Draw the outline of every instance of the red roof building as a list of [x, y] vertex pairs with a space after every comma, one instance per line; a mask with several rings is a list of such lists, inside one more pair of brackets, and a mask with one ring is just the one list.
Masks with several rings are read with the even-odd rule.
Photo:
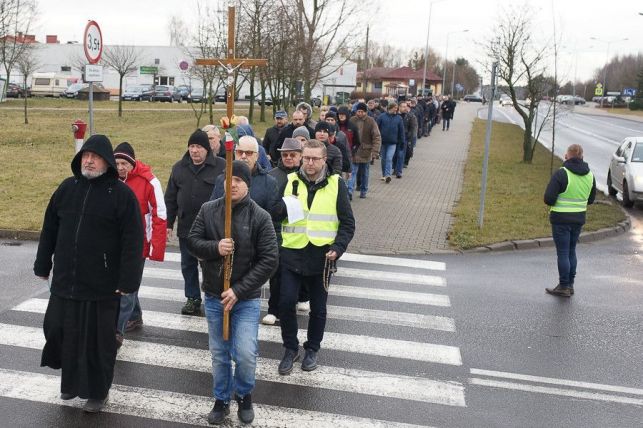
[[[396, 97], [400, 95], [417, 95], [422, 84], [424, 73], [423, 69], [416, 70], [410, 67], [389, 68], [383, 67], [376, 67], [357, 73], [357, 88], [367, 93], [379, 93], [383, 95]], [[425, 89], [430, 89], [432, 93], [437, 94], [442, 92], [442, 77], [427, 69], [425, 84]]]

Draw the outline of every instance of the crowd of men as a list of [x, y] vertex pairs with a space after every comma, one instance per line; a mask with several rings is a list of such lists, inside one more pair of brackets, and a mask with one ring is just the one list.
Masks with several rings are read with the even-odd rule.
[[[116, 357], [127, 333], [143, 327], [143, 313], [138, 297], [145, 259], [163, 261], [167, 242], [174, 234], [178, 239], [186, 302], [181, 309], [182, 315], [197, 316], [205, 309], [212, 359], [215, 404], [207, 419], [213, 424], [224, 423], [232, 398], [238, 402], [238, 417], [248, 424], [254, 417], [251, 394], [254, 387], [259, 323], [280, 325], [285, 354], [276, 370], [285, 377], [301, 357], [301, 370], [314, 371], [324, 335], [329, 282], [337, 261], [346, 250], [355, 232], [355, 222], [351, 206], [354, 190], [365, 199], [369, 189], [369, 166], [381, 158], [382, 181], [390, 184], [392, 175], [402, 179], [403, 169], [408, 166], [418, 139], [429, 136], [433, 127], [442, 119], [447, 131], [455, 104], [447, 98], [440, 103], [430, 97], [399, 102], [357, 100], [348, 106], [321, 108], [318, 120], [314, 120], [312, 107], [300, 102], [290, 119], [286, 111], [275, 112], [274, 123], [259, 140], [245, 117], [237, 117], [235, 126], [225, 131], [235, 141], [231, 184], [225, 181], [226, 162], [221, 130], [211, 123], [188, 137], [186, 153], [173, 165], [165, 193], [150, 167], [136, 158], [134, 146], [124, 141], [114, 149], [105, 135], [90, 136], [72, 162], [73, 176], [64, 181], [52, 196], [47, 209], [34, 270], [38, 277], [50, 280], [51, 296], [44, 322], [46, 341], [41, 365], [62, 369], [61, 398], [67, 400], [77, 397], [87, 399], [84, 410], [97, 413], [107, 403]], [[232, 207], [232, 238], [224, 235], [225, 184], [229, 184]], [[298, 337], [297, 311], [308, 313], [307, 339], [301, 355]], [[260, 320], [260, 290], [267, 280], [271, 284], [267, 314]], [[230, 313], [231, 340], [223, 340], [222, 313]], [[224, 290], [224, 259], [231, 255], [230, 289]]]

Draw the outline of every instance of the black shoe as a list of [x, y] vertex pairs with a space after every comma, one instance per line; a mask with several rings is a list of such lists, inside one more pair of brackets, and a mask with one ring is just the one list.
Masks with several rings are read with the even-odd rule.
[[391, 176], [386, 176], [385, 179], [385, 183], [387, 183], [387, 184], [391, 182]]
[[570, 285], [569, 290], [570, 290], [570, 294], [573, 295], [574, 295], [574, 289], [573, 285]]
[[396, 174], [396, 178], [399, 179], [403, 178], [402, 177], [402, 174]]
[[143, 326], [143, 322], [142, 317], [141, 319], [128, 321], [125, 328], [125, 332], [130, 332], [139, 329]]
[[253, 422], [255, 416], [254, 412], [251, 399], [251, 394], [248, 394], [242, 397], [235, 395], [235, 399], [238, 403], [238, 407], [237, 416], [243, 423], [248, 424]]
[[68, 393], [61, 393], [60, 395], [60, 399], [63, 400], [70, 400], [78, 396], [76, 394]]
[[366, 197], [366, 193], [364, 192], [360, 192], [360, 198], [365, 199]]
[[572, 292], [571, 291], [569, 287], [562, 287], [559, 283], [555, 288], [551, 289], [552, 288], [546, 288], [546, 293], [557, 296], [562, 297], [571, 297]]
[[317, 352], [310, 349], [306, 349], [305, 352], [305, 356], [302, 362], [301, 368], [305, 371], [312, 371], [316, 369], [317, 367]]
[[207, 419], [209, 424], [218, 425], [224, 422], [226, 416], [230, 413], [229, 404], [224, 402], [223, 400], [216, 400], [214, 405], [211, 411], [208, 415]]
[[198, 299], [188, 298], [185, 304], [181, 310], [182, 315], [200, 315], [201, 313], [201, 299]]
[[300, 357], [298, 350], [286, 349], [283, 357], [279, 365], [278, 369], [279, 375], [284, 375], [288, 374], [292, 371], [294, 362], [298, 361]]
[[353, 199], [353, 195], [351, 194], [347, 195], [349, 196], [349, 201], [352, 201]]
[[108, 396], [103, 399], [88, 399], [83, 408], [84, 411], [90, 413], [97, 413], [101, 411], [105, 406], [109, 400], [109, 396]]

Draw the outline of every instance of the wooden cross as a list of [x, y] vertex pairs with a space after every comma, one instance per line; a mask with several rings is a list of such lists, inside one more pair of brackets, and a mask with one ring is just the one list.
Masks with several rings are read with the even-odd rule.
[[[242, 66], [249, 67], [267, 65], [267, 59], [255, 59], [235, 58], [235, 39], [234, 35], [235, 21], [235, 10], [234, 6], [228, 6], [228, 48], [227, 57], [222, 59], [196, 59], [196, 65], [220, 66], [226, 69], [227, 73], [227, 116], [229, 124], [234, 113], [234, 79], [233, 74], [236, 69]], [[226, 135], [225, 143], [226, 155], [225, 186], [225, 217], [224, 234], [226, 239], [231, 238], [232, 205], [231, 196], [232, 166], [233, 158], [232, 154], [234, 142], [227, 132]], [[224, 262], [224, 292], [230, 288], [230, 281], [232, 273], [232, 255], [226, 255]], [[223, 317], [223, 340], [229, 340], [229, 330], [230, 316], [229, 311], [225, 310]]]
[[220, 66], [226, 69], [228, 75], [226, 83], [227, 87], [227, 116], [230, 120], [234, 113], [234, 79], [233, 74], [236, 69], [242, 67], [266, 66], [269, 62], [265, 59], [235, 58], [235, 37], [234, 33], [235, 23], [235, 6], [228, 6], [228, 42], [227, 57], [220, 59], [198, 59], [195, 61], [197, 65]]

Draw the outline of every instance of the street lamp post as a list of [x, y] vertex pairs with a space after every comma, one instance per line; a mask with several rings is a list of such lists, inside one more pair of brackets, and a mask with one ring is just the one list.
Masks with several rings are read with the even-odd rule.
[[422, 86], [421, 85], [422, 96], [424, 96], [424, 92], [426, 81], [427, 69], [429, 58], [429, 44], [430, 26], [432, 10], [433, 3], [437, 3], [446, 0], [434, 0], [430, 2], [429, 14], [429, 18], [427, 28], [427, 34], [425, 54], [424, 66]]
[[609, 40], [609, 41], [597, 38], [598, 37], [590, 37], [591, 40], [600, 41], [598, 42], [606, 43], [607, 47], [606, 54], [606, 59], [604, 67], [603, 76], [603, 95], [601, 98], [601, 109], [603, 106], [604, 100], [607, 94], [607, 82], [606, 80], [607, 76], [607, 72], [609, 57], [609, 53], [610, 45], [616, 42], [627, 41], [628, 38], [619, 39], [615, 40]]
[[448, 53], [448, 49], [449, 37], [452, 34], [468, 32], [470, 30], [466, 29], [464, 30], [460, 30], [447, 33], [446, 43], [445, 54], [443, 69], [442, 90], [442, 95], [444, 95], [444, 91], [446, 72], [446, 65]]

